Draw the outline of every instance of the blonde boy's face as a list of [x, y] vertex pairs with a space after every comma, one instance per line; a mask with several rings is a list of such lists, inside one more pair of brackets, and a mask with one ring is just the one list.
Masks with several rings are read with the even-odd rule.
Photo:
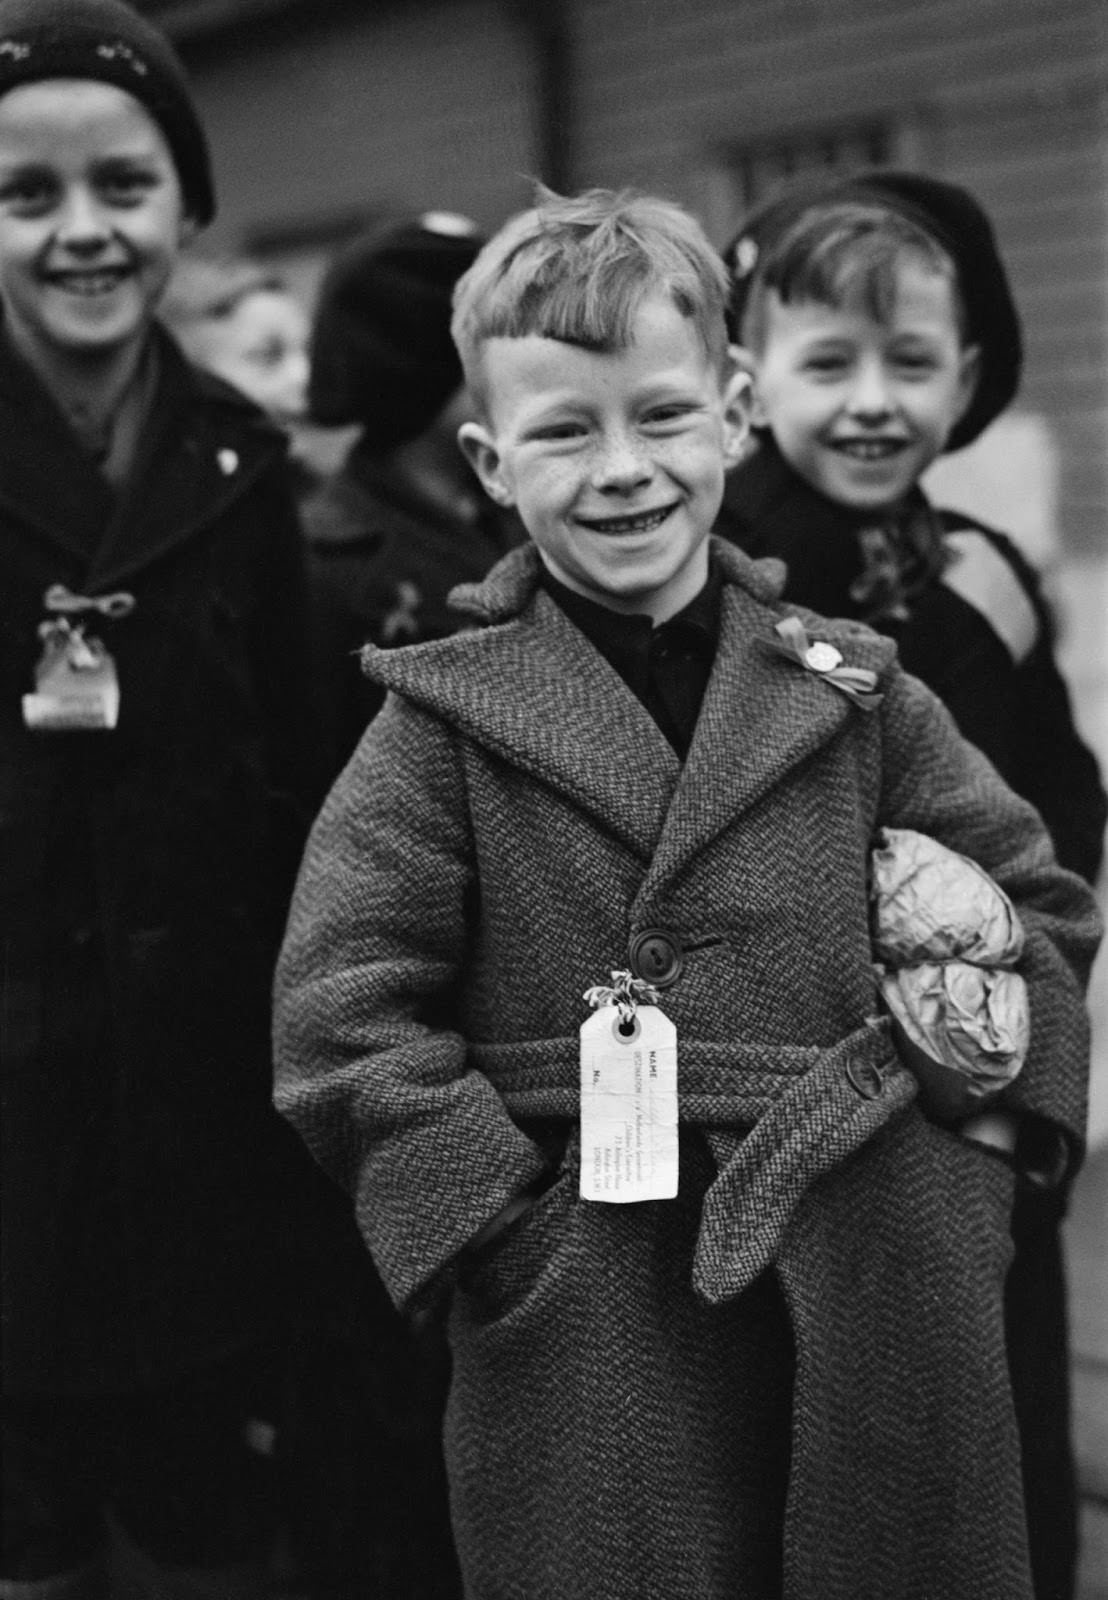
[[489, 421], [463, 425], [458, 439], [491, 496], [501, 505], [515, 505], [550, 572], [568, 587], [615, 610], [647, 613], [660, 623], [693, 599], [707, 577], [707, 537], [719, 509], [726, 469], [737, 461], [746, 431], [746, 376], [730, 368], [723, 375], [706, 351], [696, 329], [665, 294], [645, 298], [635, 315], [632, 340], [625, 350], [601, 354], [541, 336], [491, 339], [481, 352]]
[[766, 294], [763, 346], [751, 355], [755, 422], [768, 427], [786, 460], [811, 486], [839, 504], [858, 510], [883, 511], [900, 502], [941, 450], [972, 397], [978, 370], [978, 350], [961, 344], [952, 284], [946, 277], [908, 259], [898, 267], [896, 301], [888, 324], [878, 323], [863, 310], [808, 301], [785, 305], [773, 290]]
[[7, 325], [20, 348], [40, 368], [60, 359], [114, 354], [142, 339], [186, 230], [180, 184], [169, 148], [159, 126], [136, 99], [112, 85], [97, 81], [52, 79], [17, 86], [0, 97], [0, 289]]

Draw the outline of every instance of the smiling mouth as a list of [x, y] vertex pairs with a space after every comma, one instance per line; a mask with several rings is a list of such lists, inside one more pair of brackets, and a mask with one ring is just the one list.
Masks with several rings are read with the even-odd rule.
[[650, 532], [659, 527], [677, 507], [677, 501], [667, 506], [630, 515], [602, 518], [576, 518], [579, 524], [595, 532], [614, 535]]
[[907, 447], [909, 441], [899, 438], [860, 438], [835, 440], [830, 445], [836, 452], [844, 454], [853, 459], [866, 462], [872, 462], [888, 460], [902, 453]]
[[89, 297], [109, 293], [116, 288], [130, 275], [128, 269], [119, 267], [93, 270], [57, 271], [49, 273], [47, 279], [51, 286], [81, 297]]

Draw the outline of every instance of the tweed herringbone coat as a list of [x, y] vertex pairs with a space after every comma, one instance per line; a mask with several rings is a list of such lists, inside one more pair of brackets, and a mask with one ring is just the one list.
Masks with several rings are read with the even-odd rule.
[[[1055, 865], [1038, 816], [1004, 788], [926, 689], [900, 672], [890, 643], [855, 625], [808, 620], [809, 630], [880, 676], [885, 700], [871, 713], [773, 646], [780, 571], [716, 546], [724, 577], [720, 646], [691, 749], [683, 767], [641, 704], [540, 588], [534, 550], [517, 551], [461, 598], [482, 627], [451, 639], [370, 656], [369, 670], [395, 692], [326, 802], [305, 857], [277, 981], [278, 1106], [355, 1198], [363, 1234], [398, 1304], [448, 1283], [454, 1380], [446, 1427], [453, 1510], [468, 1596], [485, 1600], [1022, 1600], [1030, 1593], [1001, 1310], [1013, 1176], [1004, 1164], [924, 1119], [877, 1011], [869, 945], [865, 861], [880, 824], [919, 828], [981, 861], [1014, 899], [1025, 922], [1034, 1022], [1031, 1056], [1010, 1100], [1059, 1126], [1076, 1154], [1082, 1140], [1087, 1041], [1081, 992], [1099, 931], [1088, 890]], [[627, 963], [629, 939], [648, 926], [668, 929], [684, 948], [684, 970], [661, 998], [678, 1031], [682, 1174], [677, 1200], [608, 1207], [579, 1200], [573, 1162], [582, 990]], [[557, 1127], [568, 1136], [563, 1174], [517, 1225], [474, 1257], [463, 1248], [513, 1195], [543, 1172]]]

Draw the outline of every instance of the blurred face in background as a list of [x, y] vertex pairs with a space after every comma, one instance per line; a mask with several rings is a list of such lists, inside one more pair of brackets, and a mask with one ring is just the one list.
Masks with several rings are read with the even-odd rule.
[[141, 345], [188, 228], [176, 167], [161, 129], [140, 102], [113, 85], [91, 80], [50, 79], [16, 86], [0, 97], [0, 296], [9, 333], [25, 357], [47, 380], [58, 363], [113, 363]]
[[236, 386], [277, 421], [284, 424], [303, 419], [307, 409], [309, 321], [305, 312], [293, 296], [282, 289], [266, 287], [250, 290], [225, 311], [176, 328], [177, 335], [191, 360]]

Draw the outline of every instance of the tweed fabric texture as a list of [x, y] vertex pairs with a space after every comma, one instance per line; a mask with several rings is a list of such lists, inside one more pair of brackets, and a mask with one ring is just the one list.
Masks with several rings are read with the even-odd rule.
[[[361, 1227], [391, 1293], [403, 1305], [455, 1276], [449, 1312], [455, 1371], [447, 1457], [467, 1593], [476, 1597], [731, 1597], [839, 1600], [1019, 1600], [1030, 1593], [1001, 1311], [1013, 1177], [1006, 1167], [925, 1120], [876, 1014], [864, 865], [878, 825], [914, 827], [979, 860], [1012, 898], [1029, 933], [1025, 966], [1035, 1020], [1028, 1065], [1007, 1098], [1054, 1121], [1080, 1151], [1088, 1039], [1081, 994], [1100, 928], [1088, 890], [1055, 865], [1038, 816], [1006, 790], [929, 693], [898, 670], [892, 646], [864, 628], [803, 615], [809, 632], [881, 676], [885, 702], [871, 716], [772, 647], [780, 573], [717, 545], [724, 576], [720, 646], [691, 749], [683, 767], [644, 708], [541, 590], [532, 548], [512, 553], [463, 603], [485, 626], [446, 641], [367, 655], [372, 674], [394, 691], [323, 808], [303, 865], [276, 987], [277, 1105], [354, 1197]], [[678, 1031], [683, 1165], [677, 1200], [618, 1208], [579, 1202], [572, 1163], [524, 1220], [472, 1260], [459, 1253], [507, 1200], [547, 1168], [542, 1127], [575, 1119], [581, 991], [627, 961], [629, 940], [645, 927], [668, 927], [685, 945], [684, 971], [662, 1000]]]

